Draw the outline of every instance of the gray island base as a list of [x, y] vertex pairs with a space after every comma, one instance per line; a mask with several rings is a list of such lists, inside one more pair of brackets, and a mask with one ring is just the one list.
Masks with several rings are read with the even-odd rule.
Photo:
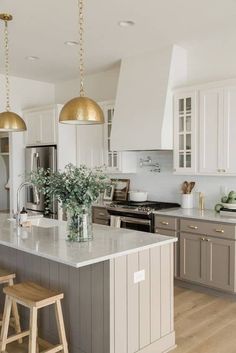
[[[28, 281], [33, 281], [49, 288], [61, 290], [65, 295], [63, 302], [63, 311], [70, 353], [163, 353], [175, 348], [175, 337], [173, 317], [173, 244], [177, 239], [158, 235], [108, 227], [104, 226], [94, 225], [94, 239], [91, 243], [71, 244], [65, 241], [66, 231], [66, 223], [41, 219], [38, 224], [27, 230], [17, 230], [13, 222], [9, 222], [6, 216], [0, 215], [0, 266], [15, 271], [17, 275], [17, 282]], [[47, 308], [42, 310], [39, 323], [39, 335], [52, 342], [57, 341], [55, 320], [53, 308]], [[24, 308], [21, 312], [21, 318], [25, 327], [28, 323]], [[1, 293], [1, 305], [5, 299]]]

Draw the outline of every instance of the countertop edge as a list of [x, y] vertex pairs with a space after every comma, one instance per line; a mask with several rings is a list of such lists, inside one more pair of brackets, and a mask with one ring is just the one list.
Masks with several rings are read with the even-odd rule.
[[183, 209], [179, 208], [181, 209], [164, 210], [154, 211], [153, 214], [156, 215], [172, 217], [179, 218], [183, 218], [194, 219], [202, 221], [208, 221], [222, 223], [226, 223], [236, 225], [236, 218], [232, 218], [224, 216], [222, 216], [212, 210], [207, 210], [201, 211], [197, 209], [188, 210], [189, 214], [187, 214], [186, 209]]
[[44, 258], [48, 260], [66, 265], [71, 267], [78, 268], [79, 268], [110, 260], [114, 259], [118, 257], [124, 256], [135, 253], [152, 248], [169, 244], [177, 242], [179, 240], [175, 237], [170, 237], [160, 234], [158, 234], [164, 236], [168, 239], [162, 240], [158, 242], [140, 247], [134, 248], [135, 249], [125, 250], [114, 254], [102, 256], [97, 258], [81, 262], [81, 263], [70, 262], [64, 261], [58, 258], [42, 253], [17, 246], [14, 244], [6, 242], [0, 240], [0, 245], [4, 246], [20, 251], [36, 256]]

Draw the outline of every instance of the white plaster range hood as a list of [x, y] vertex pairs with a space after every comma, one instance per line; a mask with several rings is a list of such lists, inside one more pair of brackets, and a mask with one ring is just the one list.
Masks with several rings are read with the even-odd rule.
[[112, 150], [122, 151], [143, 150], [166, 150], [173, 149], [173, 107], [172, 88], [185, 83], [187, 75], [187, 57], [186, 50], [178, 46], [171, 46], [161, 51], [148, 53], [143, 54], [139, 56], [126, 58], [122, 60], [116, 100], [115, 111], [111, 137], [111, 146]]

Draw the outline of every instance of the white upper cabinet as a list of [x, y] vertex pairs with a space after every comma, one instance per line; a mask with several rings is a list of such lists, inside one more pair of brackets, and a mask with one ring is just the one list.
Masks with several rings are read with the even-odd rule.
[[[174, 168], [176, 173], [182, 174], [186, 173], [204, 175], [236, 175], [236, 159], [235, 157], [236, 145], [236, 84], [235, 79], [230, 81], [218, 82], [191, 88], [197, 93], [193, 94], [188, 90], [184, 91], [183, 89], [175, 94], [175, 112], [174, 119], [175, 123], [174, 136]], [[190, 115], [187, 100], [192, 101], [192, 111]], [[191, 129], [188, 125], [190, 126], [189, 119], [191, 119]]]
[[77, 127], [77, 165], [85, 165], [90, 168], [100, 167], [104, 165], [104, 147], [103, 143], [104, 139], [104, 129], [103, 125], [81, 125]]
[[236, 175], [236, 159], [235, 155], [236, 147], [236, 86], [234, 87], [226, 88], [224, 91], [224, 137], [223, 160], [223, 172]]
[[224, 117], [223, 106], [223, 89], [207, 89], [200, 91], [199, 129], [199, 172], [205, 174], [215, 174], [220, 173], [223, 168], [223, 122]]
[[177, 173], [191, 173], [191, 174], [196, 172], [197, 165], [196, 164], [197, 157], [196, 140], [196, 91], [191, 91], [189, 92], [180, 93], [175, 95], [174, 104], [174, 147], [174, 171]]
[[54, 105], [49, 107], [45, 107], [26, 110], [22, 113], [27, 126], [27, 130], [25, 134], [25, 141], [26, 145], [41, 145], [56, 144], [57, 142], [56, 123], [57, 125], [57, 110]]

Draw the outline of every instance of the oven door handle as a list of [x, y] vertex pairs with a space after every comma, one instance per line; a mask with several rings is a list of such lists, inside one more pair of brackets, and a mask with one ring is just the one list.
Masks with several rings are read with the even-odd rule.
[[120, 220], [122, 222], [132, 224], [150, 225], [151, 225], [151, 220], [145, 220], [137, 218], [127, 217], [121, 217]]

